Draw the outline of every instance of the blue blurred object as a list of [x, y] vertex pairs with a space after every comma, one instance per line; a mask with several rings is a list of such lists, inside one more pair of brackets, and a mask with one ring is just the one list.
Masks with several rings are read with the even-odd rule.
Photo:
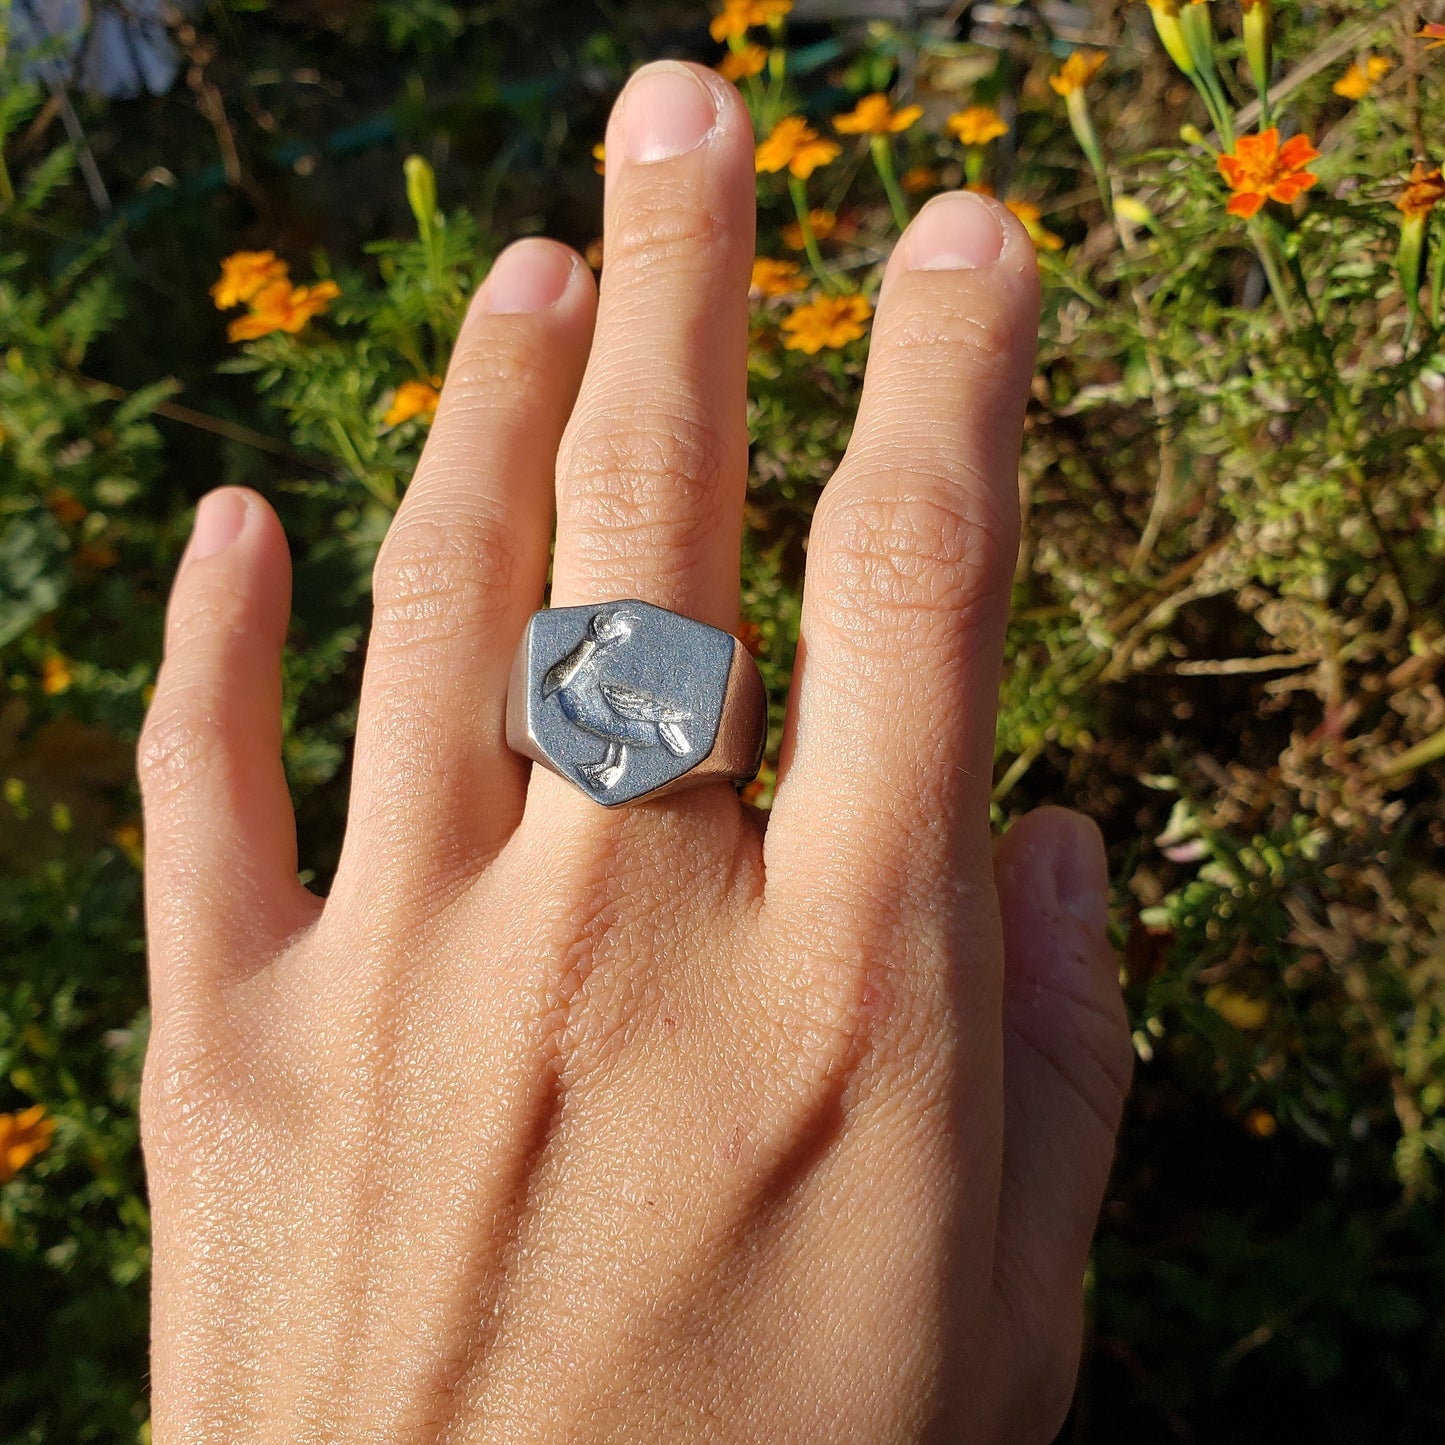
[[145, 93], [160, 95], [172, 86], [182, 59], [163, 17], [191, 10], [195, 0], [38, 0], [11, 0], [9, 41], [20, 53], [32, 55], [25, 69], [52, 88], [76, 86], [92, 94], [114, 99], [133, 99]]

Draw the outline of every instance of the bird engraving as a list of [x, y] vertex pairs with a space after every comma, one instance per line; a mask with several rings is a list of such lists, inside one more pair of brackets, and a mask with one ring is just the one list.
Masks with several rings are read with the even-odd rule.
[[693, 714], [605, 677], [607, 657], [630, 639], [635, 618], [620, 608], [603, 608], [589, 620], [583, 641], [546, 673], [542, 686], [543, 698], [556, 696], [562, 713], [579, 729], [606, 742], [606, 754], [598, 761], [578, 765], [578, 772], [594, 791], [604, 792], [617, 785], [626, 771], [629, 747], [646, 749], [661, 746], [676, 757], [685, 757], [692, 746], [682, 726]]

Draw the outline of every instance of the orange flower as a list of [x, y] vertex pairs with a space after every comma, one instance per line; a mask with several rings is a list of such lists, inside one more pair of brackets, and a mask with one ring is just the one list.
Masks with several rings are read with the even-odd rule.
[[143, 867], [144, 859], [143, 834], [141, 827], [136, 822], [127, 822], [118, 826], [111, 834], [111, 841], [137, 870]]
[[914, 194], [937, 188], [940, 184], [940, 178], [936, 170], [929, 166], [911, 166], [900, 178], [900, 186], [905, 193]]
[[911, 105], [895, 110], [885, 93], [877, 92], [859, 99], [853, 111], [834, 117], [833, 126], [840, 134], [861, 134], [875, 137], [906, 131], [923, 115], [922, 105]]
[[391, 428], [419, 416], [429, 422], [435, 414], [439, 400], [436, 377], [430, 381], [408, 380], [397, 387], [391, 404], [383, 418], [383, 425]]
[[795, 308], [782, 324], [785, 347], [812, 355], [825, 348], [839, 348], [865, 335], [867, 321], [872, 314], [872, 306], [865, 297], [856, 294], [847, 296], [824, 296]]
[[89, 570], [104, 570], [116, 565], [119, 559], [116, 550], [108, 544], [98, 542], [84, 543], [78, 548], [75, 557], [77, 566]]
[[1422, 162], [1415, 162], [1408, 182], [1395, 204], [1407, 220], [1423, 220], [1438, 202], [1445, 199], [1445, 180], [1439, 167], [1427, 172]]
[[730, 50], [716, 68], [724, 80], [734, 83], [759, 74], [767, 64], [769, 52], [766, 46], [749, 42], [736, 50]]
[[794, 177], [805, 180], [816, 169], [831, 162], [841, 153], [841, 147], [835, 142], [821, 138], [801, 116], [793, 115], [779, 120], [768, 137], [756, 147], [755, 163], [757, 172], [776, 172], [787, 168]]
[[0, 1184], [8, 1182], [28, 1163], [51, 1144], [55, 1131], [54, 1121], [47, 1118], [44, 1106], [38, 1104], [17, 1113], [0, 1113]]
[[980, 146], [1007, 133], [1008, 127], [994, 107], [982, 105], [973, 105], [947, 116], [947, 129], [965, 146]]
[[[837, 226], [837, 218], [834, 212], [821, 209], [811, 209], [808, 213], [809, 226], [816, 240], [821, 241], [831, 237]], [[801, 225], [796, 220], [783, 227], [780, 237], [789, 248], [800, 251], [805, 249], [805, 241]]]
[[753, 264], [750, 283], [750, 295], [761, 298], [773, 298], [793, 294], [802, 289], [803, 284], [798, 264], [792, 260], [758, 257]]
[[1218, 168], [1234, 194], [1228, 202], [1227, 212], [1247, 218], [1261, 209], [1268, 198], [1288, 205], [1317, 182], [1318, 177], [1305, 167], [1320, 155], [1304, 134], [1293, 136], [1281, 146], [1277, 126], [1256, 135], [1240, 135], [1233, 153], [1217, 157]]
[[87, 509], [70, 491], [58, 489], [48, 494], [45, 500], [47, 506], [57, 521], [63, 524], [74, 524], [84, 519], [89, 514]]
[[74, 681], [74, 672], [70, 661], [59, 653], [51, 653], [44, 658], [41, 665], [41, 690], [44, 695], [51, 696], [62, 694], [70, 688]]
[[297, 333], [315, 316], [324, 312], [331, 301], [341, 293], [335, 281], [325, 280], [309, 286], [293, 286], [289, 281], [283, 280], [270, 284], [253, 297], [249, 313], [229, 324], [227, 335], [232, 342], [252, 340], [277, 332]]
[[742, 38], [752, 26], [772, 25], [786, 16], [793, 7], [792, 0], [724, 0], [724, 8], [712, 18], [708, 31], [715, 41], [722, 42], [732, 38]]
[[1430, 43], [1423, 48], [1430, 50], [1445, 46], [1445, 24], [1439, 23], [1426, 23], [1416, 34], [1416, 38], [1427, 39]]
[[594, 162], [594, 169], [597, 174], [601, 175], [605, 174], [605, 142], [599, 142], [592, 147], [591, 152]]
[[1333, 93], [1352, 100], [1360, 100], [1372, 90], [1375, 84], [1393, 69], [1393, 62], [1386, 57], [1370, 55], [1362, 61], [1352, 62], [1345, 73], [1332, 87]]
[[1026, 200], [1010, 200], [1004, 202], [1005, 206], [1023, 225], [1038, 250], [1052, 252], [1061, 249], [1064, 243], [1060, 237], [1045, 228], [1041, 223], [1041, 208], [1034, 203]]
[[1093, 50], [1075, 50], [1068, 56], [1059, 72], [1049, 78], [1049, 83], [1056, 93], [1065, 97], [1084, 88], [1102, 68], [1108, 58], [1105, 52]]
[[264, 288], [288, 277], [288, 266], [270, 250], [237, 252], [223, 259], [221, 279], [208, 291], [217, 309], [224, 310], [250, 302]]

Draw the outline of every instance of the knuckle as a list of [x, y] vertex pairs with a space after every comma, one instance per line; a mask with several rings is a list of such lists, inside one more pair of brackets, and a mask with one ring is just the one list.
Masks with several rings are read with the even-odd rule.
[[488, 632], [507, 608], [517, 553], [517, 537], [505, 520], [477, 507], [453, 512], [447, 524], [424, 515], [398, 518], [381, 549], [373, 574], [372, 647], [385, 652], [456, 641]]
[[671, 177], [664, 184], [649, 180], [637, 186], [609, 219], [607, 239], [607, 270], [614, 278], [624, 271], [648, 271], [658, 266], [690, 272], [713, 264], [730, 236], [727, 218], [712, 202], [702, 186]]
[[815, 520], [810, 553], [822, 570], [822, 591], [831, 624], [859, 640], [876, 634], [883, 645], [896, 646], [898, 627], [939, 629], [944, 634], [978, 614], [1006, 605], [1011, 588], [1017, 522], [1007, 521], [980, 499], [980, 492], [946, 477], [895, 477], [891, 495], [849, 496], [846, 487], [826, 490]]
[[209, 690], [176, 681], [166, 688], [151, 707], [138, 740], [136, 760], [139, 782], [144, 800], [151, 806], [175, 795], [206, 771], [207, 762], [218, 746], [219, 720], [215, 715]]
[[593, 416], [566, 444], [561, 498], [574, 545], [584, 561], [606, 567], [610, 562], [645, 555], [684, 576], [704, 558], [721, 520], [724, 447], [716, 431], [705, 423], [674, 416], [643, 423]]

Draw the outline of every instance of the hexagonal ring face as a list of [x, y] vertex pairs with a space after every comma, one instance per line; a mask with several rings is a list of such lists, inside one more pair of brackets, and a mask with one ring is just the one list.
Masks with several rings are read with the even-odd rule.
[[755, 663], [734, 637], [718, 629], [640, 601], [628, 599], [588, 606], [542, 610], [531, 617], [518, 649], [509, 687], [507, 733], [510, 747], [562, 775], [603, 806], [615, 806], [725, 777], [735, 781], [753, 777], [760, 762], [766, 726], [765, 696]]

